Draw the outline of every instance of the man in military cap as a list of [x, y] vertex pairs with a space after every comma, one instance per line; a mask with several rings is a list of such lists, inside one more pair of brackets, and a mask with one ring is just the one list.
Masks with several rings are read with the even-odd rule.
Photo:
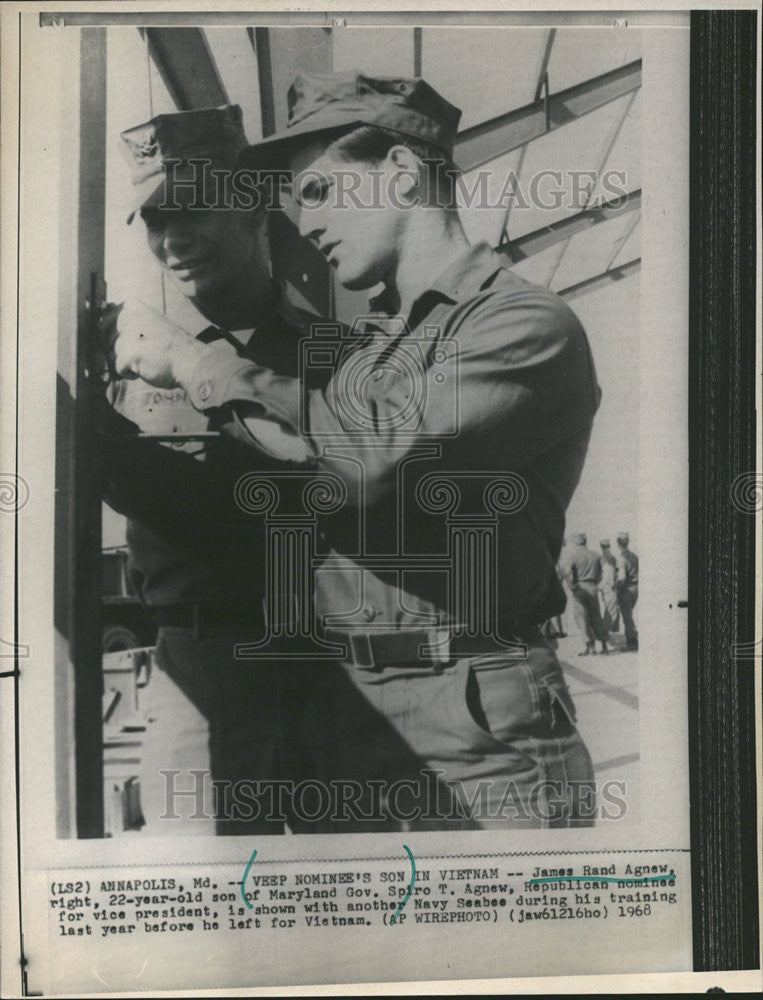
[[575, 620], [585, 641], [585, 647], [578, 655], [582, 656], [594, 654], [596, 640], [601, 641], [601, 653], [608, 653], [607, 640], [608, 636], [601, 617], [598, 600], [598, 588], [602, 578], [602, 559], [594, 552], [587, 548], [587, 537], [585, 533], [580, 532], [572, 536], [572, 543], [564, 565], [565, 576], [574, 602]]
[[616, 582], [618, 603], [622, 615], [626, 642], [626, 651], [638, 651], [638, 633], [633, 616], [633, 610], [638, 599], [639, 561], [638, 555], [631, 551], [629, 547], [630, 540], [628, 532], [620, 532], [617, 537], [618, 553], [616, 558], [617, 568], [617, 578]]
[[[315, 758], [321, 775], [351, 780], [367, 791], [395, 775], [407, 781], [406, 809], [389, 795], [382, 822], [389, 828], [588, 825], [595, 811], [574, 792], [592, 781], [591, 760], [575, 726], [574, 707], [555, 654], [541, 635], [541, 623], [564, 608], [564, 594], [556, 572], [567, 506], [580, 476], [600, 395], [585, 333], [575, 316], [557, 296], [515, 276], [487, 244], [469, 246], [456, 209], [452, 152], [460, 112], [421, 79], [374, 78], [354, 71], [327, 75], [301, 74], [289, 92], [289, 126], [244, 155], [243, 166], [290, 162], [301, 233], [323, 253], [341, 283], [350, 290], [385, 285], [358, 333], [357, 349], [345, 353], [327, 388], [309, 392], [258, 364], [211, 354], [199, 360], [190, 378], [183, 362], [168, 362], [161, 375], [182, 384], [199, 410], [227, 417], [229, 431], [259, 450], [258, 434], [246, 421], [256, 414], [304, 442], [307, 468], [329, 471], [346, 483], [348, 531], [329, 532], [330, 553], [317, 573], [316, 607], [329, 635], [345, 645], [345, 660], [322, 681], [312, 700]], [[457, 792], [459, 809], [435, 816], [429, 779], [434, 775]], [[336, 828], [379, 829], [355, 816]], [[452, 530], [460, 556], [448, 550], [447, 532]]]
[[[150, 721], [143, 749], [141, 796], [149, 833], [266, 833], [283, 832], [282, 815], [250, 791], [244, 809], [230, 799], [235, 782], [276, 782], [287, 775], [301, 777], [297, 736], [301, 707], [312, 672], [275, 660], [243, 665], [235, 656], [236, 643], [261, 639], [263, 632], [264, 559], [262, 531], [234, 502], [234, 483], [249, 469], [284, 468], [283, 462], [257, 455], [228, 435], [216, 440], [216, 418], [193, 407], [181, 382], [159, 378], [148, 356], [133, 353], [134, 365], [124, 363], [131, 344], [151, 344], [155, 353], [171, 356], [177, 325], [141, 303], [129, 303], [109, 309], [104, 319], [104, 340], [119, 344], [119, 379], [109, 389], [115, 413], [103, 414], [107, 430], [104, 464], [106, 500], [128, 517], [129, 575], [138, 595], [158, 624], [157, 656], [160, 668], [150, 682]], [[128, 223], [138, 214], [145, 226], [148, 246], [164, 277], [196, 310], [198, 335], [183, 334], [188, 375], [201, 357], [254, 360], [283, 375], [297, 376], [302, 317], [290, 306], [269, 273], [264, 209], [230, 207], [230, 181], [239, 151], [247, 145], [238, 105], [161, 115], [122, 134], [122, 146], [135, 186], [135, 206]], [[163, 444], [137, 438], [136, 431], [167, 439]]]
[[611, 551], [611, 543], [609, 539], [600, 540], [602, 575], [599, 587], [603, 609], [602, 618], [604, 627], [608, 633], [619, 631], [619, 610], [615, 585], [617, 574], [616, 560]]

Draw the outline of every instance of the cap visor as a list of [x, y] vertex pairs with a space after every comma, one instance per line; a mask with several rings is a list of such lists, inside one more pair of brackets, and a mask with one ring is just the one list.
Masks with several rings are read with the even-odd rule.
[[138, 186], [136, 203], [127, 218], [127, 225], [131, 224], [137, 214], [145, 207], [153, 207], [158, 205], [164, 200], [166, 184], [166, 178], [152, 177], [141, 185]]
[[266, 169], [285, 166], [285, 159], [293, 147], [312, 138], [316, 139], [322, 136], [327, 136], [371, 123], [354, 117], [350, 118], [342, 116], [324, 116], [318, 121], [307, 121], [290, 128], [279, 131], [244, 149], [239, 155], [238, 167]]
[[175, 174], [175, 183], [169, 184], [166, 176], [153, 176], [137, 187], [137, 197], [135, 206], [126, 219], [129, 225], [138, 213], [147, 208], [156, 208], [168, 211], [178, 211], [184, 208], [196, 208], [200, 211], [223, 206], [214, 204], [219, 194], [211, 181], [209, 188], [205, 188], [205, 179], [193, 172], [185, 176], [181, 173]]

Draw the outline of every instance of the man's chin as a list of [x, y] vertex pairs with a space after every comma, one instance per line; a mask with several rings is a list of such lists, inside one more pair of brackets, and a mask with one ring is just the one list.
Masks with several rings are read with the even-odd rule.
[[185, 279], [172, 275], [170, 279], [173, 286], [183, 296], [190, 299], [195, 299], [201, 297], [208, 297], [215, 294], [215, 282], [203, 277], [189, 277]]
[[350, 291], [361, 291], [369, 289], [378, 283], [378, 279], [372, 277], [364, 274], [359, 274], [350, 272], [346, 272], [340, 267], [335, 271], [337, 279], [343, 287]]

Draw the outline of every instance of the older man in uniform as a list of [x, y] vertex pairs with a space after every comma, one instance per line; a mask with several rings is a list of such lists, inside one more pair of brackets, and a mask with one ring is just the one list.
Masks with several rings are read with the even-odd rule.
[[[297, 736], [303, 703], [315, 669], [275, 660], [243, 664], [235, 657], [235, 645], [263, 637], [264, 554], [261, 528], [233, 502], [235, 480], [250, 469], [283, 469], [285, 463], [260, 456], [227, 435], [217, 439], [215, 418], [194, 407], [181, 383], [160, 378], [145, 355], [134, 365], [123, 363], [109, 394], [115, 411], [102, 414], [108, 430], [104, 461], [106, 501], [128, 517], [129, 574], [138, 595], [158, 624], [158, 670], [149, 684], [150, 721], [143, 749], [141, 795], [148, 833], [279, 833], [285, 828], [280, 806], [272, 804], [267, 784], [303, 774]], [[239, 152], [247, 145], [238, 105], [161, 115], [122, 134], [122, 144], [136, 190], [135, 210], [145, 226], [149, 248], [162, 274], [197, 311], [199, 334], [190, 340], [192, 360], [207, 354], [257, 362], [284, 376], [296, 377], [303, 321], [270, 278], [265, 237], [266, 212], [255, 204], [239, 209], [230, 205], [230, 178]], [[157, 354], [172, 354], [174, 323], [138, 302], [108, 310], [104, 323], [105, 339], [151, 343]], [[166, 437], [162, 444], [145, 437]]]
[[617, 578], [616, 583], [618, 603], [623, 619], [627, 651], [638, 651], [638, 633], [633, 616], [633, 610], [638, 599], [639, 565], [639, 557], [629, 549], [630, 538], [628, 532], [620, 532], [617, 537], [618, 553], [616, 558], [617, 566]]
[[[300, 211], [300, 231], [326, 256], [338, 280], [350, 290], [385, 285], [325, 390], [310, 391], [258, 364], [210, 352], [191, 368], [180, 358], [194, 350], [186, 337], [164, 375], [184, 386], [197, 409], [227, 419], [230, 432], [259, 450], [258, 434], [246, 421], [259, 415], [304, 442], [305, 466], [341, 477], [347, 497], [346, 531], [330, 532], [331, 551], [318, 572], [316, 607], [330, 635], [345, 646], [345, 659], [316, 689], [309, 726], [319, 773], [348, 782], [359, 798], [337, 820], [336, 830], [589, 825], [593, 820], [591, 760], [575, 726], [574, 707], [555, 654], [541, 635], [541, 624], [565, 606], [557, 571], [566, 508], [579, 479], [600, 394], [585, 332], [560, 298], [515, 276], [488, 244], [468, 245], [455, 205], [451, 156], [460, 112], [420, 79], [372, 78], [356, 71], [326, 75], [301, 74], [289, 90], [290, 125], [246, 156], [249, 166], [287, 155], [295, 175], [293, 193]], [[372, 815], [365, 808], [378, 789], [384, 806]]]

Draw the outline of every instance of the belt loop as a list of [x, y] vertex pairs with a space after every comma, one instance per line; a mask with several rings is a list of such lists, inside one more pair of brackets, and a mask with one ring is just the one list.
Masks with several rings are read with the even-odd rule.
[[430, 629], [427, 633], [427, 645], [420, 647], [419, 652], [420, 657], [427, 656], [429, 660], [434, 673], [440, 675], [451, 659], [451, 641], [452, 637], [450, 629]]
[[[380, 669], [376, 664], [373, 651], [372, 638], [371, 633], [357, 632], [349, 632], [348, 637], [351, 656], [357, 669], [369, 671], [375, 671]], [[361, 651], [360, 647], [362, 647], [362, 652], [366, 655], [367, 663], [362, 660], [360, 655]]]

